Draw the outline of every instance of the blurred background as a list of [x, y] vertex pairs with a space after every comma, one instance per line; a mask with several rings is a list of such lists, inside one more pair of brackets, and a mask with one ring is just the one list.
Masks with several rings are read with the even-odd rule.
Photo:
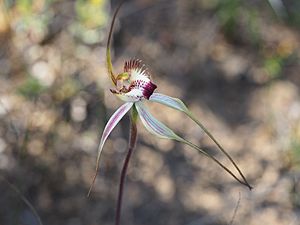
[[[300, 219], [300, 64], [299, 60], [300, 30], [300, 1], [294, 0], [132, 0], [125, 3], [117, 21], [113, 41], [113, 61], [116, 73], [122, 71], [124, 61], [134, 57], [140, 58], [148, 65], [159, 92], [184, 100], [190, 108], [234, 158], [254, 188], [251, 192], [239, 184], [214, 163], [186, 146], [152, 136], [139, 123], [139, 140], [129, 167], [123, 207], [122, 224], [143, 225], [210, 225], [247, 224], [297, 225]], [[100, 166], [100, 171], [90, 199], [86, 197], [94, 172], [98, 145], [105, 123], [122, 102], [110, 94], [111, 83], [107, 75], [105, 65], [105, 47], [112, 11], [120, 1], [96, 0], [1, 0], [0, 8], [0, 173], [9, 181], [32, 203], [45, 225], [113, 225], [119, 176], [127, 145], [129, 119], [126, 115], [106, 142]], [[206, 149], [229, 167], [234, 169], [216, 147], [198, 127], [181, 114], [154, 103], [148, 105], [154, 115], [181, 135]], [[38, 224], [32, 212], [2, 178], [0, 184], [0, 225], [34, 225]], [[239, 206], [232, 224], [231, 222], [238, 201]]]

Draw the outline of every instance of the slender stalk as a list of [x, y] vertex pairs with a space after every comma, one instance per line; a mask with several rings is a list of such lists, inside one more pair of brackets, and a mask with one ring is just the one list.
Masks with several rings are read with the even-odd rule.
[[36, 210], [32, 204], [20, 191], [17, 187], [4, 177], [5, 176], [0, 175], [0, 179], [1, 179], [6, 182], [10, 189], [15, 192], [26, 205], [26, 207], [27, 205], [35, 217], [39, 225], [43, 225], [43, 224], [39, 215]]
[[134, 107], [133, 106], [131, 117], [131, 126], [130, 131], [129, 142], [128, 151], [123, 165], [120, 178], [118, 195], [116, 211], [115, 220], [115, 225], [119, 225], [120, 223], [121, 212], [122, 206], [122, 202], [124, 187], [127, 171], [127, 170], [132, 153], [136, 143], [137, 137], [137, 127], [136, 125], [137, 115]]

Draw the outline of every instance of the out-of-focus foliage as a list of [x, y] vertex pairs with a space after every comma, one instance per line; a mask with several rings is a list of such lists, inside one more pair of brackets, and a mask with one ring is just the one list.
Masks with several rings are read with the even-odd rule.
[[107, 14], [105, 10], [105, 0], [77, 0], [75, 5], [75, 9], [79, 23], [75, 23], [71, 28], [73, 33], [77, 36], [81, 38], [85, 42], [89, 44], [93, 44], [103, 40], [104, 34], [101, 29], [107, 24]]
[[296, 167], [297, 171], [298, 170], [300, 169], [300, 146], [299, 137], [294, 137], [296, 138], [295, 140], [291, 140], [290, 150], [291, 152], [291, 156], [290, 154], [292, 165]]
[[[42, 41], [49, 33], [49, 27], [55, 18], [55, 7], [63, 2], [55, 0], [19, 0], [15, 1], [7, 0], [2, 4], [11, 11], [9, 16], [14, 19], [14, 25], [16, 30], [23, 31], [30, 33], [36, 40], [38, 42]], [[74, 5], [69, 6], [75, 8], [73, 9], [76, 17], [70, 24], [66, 24], [65, 29], [69, 29], [76, 36], [89, 44], [93, 44], [102, 40], [104, 37], [103, 29], [107, 23], [107, 19], [106, 0], [76, 0]], [[65, 1], [65, 4], [70, 4], [70, 1]], [[61, 15], [65, 17], [69, 15]]]
[[32, 77], [28, 77], [24, 82], [19, 88], [19, 93], [25, 96], [26, 97], [32, 98], [33, 97], [38, 97], [42, 92], [45, 88], [42, 86], [38, 80]]
[[[259, 13], [260, 8], [256, 5], [251, 3], [239, 0], [223, 0], [225, 1], [220, 1], [216, 4], [217, 14], [224, 30], [226, 36], [231, 40], [235, 42], [247, 41], [251, 43], [252, 47], [259, 48], [265, 46], [265, 44], [262, 36], [264, 31], [260, 24], [261, 23]], [[294, 61], [298, 59], [292, 57], [295, 49], [294, 43], [287, 40], [282, 40], [274, 50], [274, 46], [269, 47], [260, 52], [262, 55], [263, 67], [266, 73], [270, 79], [281, 77], [283, 68], [290, 60]], [[278, 20], [282, 19], [289, 23], [295, 24], [293, 9], [289, 13], [289, 8], [293, 5], [300, 9], [297, 2], [289, 2], [286, 7], [281, 0], [269, 1], [272, 2], [282, 3], [281, 8], [274, 9], [276, 18]], [[268, 2], [261, 1], [258, 5], [263, 5]], [[271, 7], [275, 5], [270, 4]]]

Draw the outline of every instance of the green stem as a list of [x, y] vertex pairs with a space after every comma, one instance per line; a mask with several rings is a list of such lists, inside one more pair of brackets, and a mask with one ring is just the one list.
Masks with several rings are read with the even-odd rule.
[[135, 107], [133, 107], [131, 113], [131, 124], [129, 140], [129, 145], [127, 154], [122, 168], [119, 185], [118, 197], [116, 210], [115, 221], [115, 225], [119, 225], [121, 216], [122, 202], [124, 187], [127, 170], [132, 153], [136, 143], [137, 137], [137, 125], [136, 127], [137, 113]]

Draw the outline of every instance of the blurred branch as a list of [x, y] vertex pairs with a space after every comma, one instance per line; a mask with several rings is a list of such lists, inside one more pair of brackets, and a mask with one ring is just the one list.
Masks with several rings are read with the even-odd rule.
[[235, 208], [230, 222], [229, 225], [233, 225], [235, 219], [237, 214], [237, 212], [239, 208], [241, 200], [241, 194], [239, 191], [239, 195], [237, 203], [236, 202], [236, 207]]
[[4, 177], [5, 176], [0, 175], [0, 179], [2, 179], [8, 186], [11, 190], [17, 194], [17, 195], [29, 208], [36, 218], [38, 222], [39, 225], [43, 225], [43, 224], [40, 217], [34, 207], [26, 197], [20, 192], [18, 188]]
[[285, 7], [282, 1], [283, 0], [268, 0], [269, 3], [272, 8], [277, 16], [280, 18], [286, 18], [287, 16], [286, 8]]

